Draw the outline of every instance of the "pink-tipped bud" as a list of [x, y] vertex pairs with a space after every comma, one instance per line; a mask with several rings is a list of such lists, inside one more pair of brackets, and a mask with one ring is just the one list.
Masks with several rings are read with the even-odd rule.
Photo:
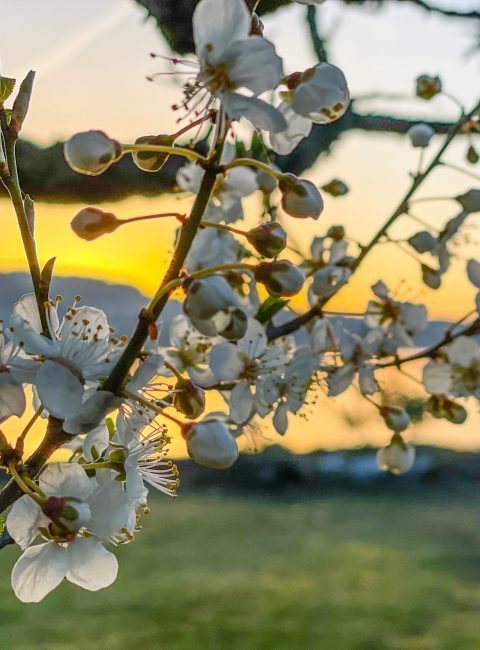
[[417, 97], [427, 100], [431, 99], [442, 91], [442, 84], [441, 80], [439, 76], [421, 75], [416, 79], [416, 93]]
[[71, 223], [71, 227], [76, 234], [84, 240], [91, 241], [105, 234], [111, 233], [115, 231], [121, 223], [113, 213], [109, 213], [93, 207], [81, 209], [73, 219]]

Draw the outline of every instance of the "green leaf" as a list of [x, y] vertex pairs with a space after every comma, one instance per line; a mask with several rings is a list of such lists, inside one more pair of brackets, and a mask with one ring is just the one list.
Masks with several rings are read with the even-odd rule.
[[0, 77], [0, 107], [2, 107], [4, 103], [12, 93], [14, 89], [16, 81], [15, 79], [6, 77]]
[[263, 302], [258, 311], [255, 317], [259, 322], [263, 324], [267, 323], [282, 309], [289, 303], [289, 300], [277, 298], [270, 296]]
[[2, 536], [5, 528], [5, 522], [3, 516], [0, 515], [0, 537]]

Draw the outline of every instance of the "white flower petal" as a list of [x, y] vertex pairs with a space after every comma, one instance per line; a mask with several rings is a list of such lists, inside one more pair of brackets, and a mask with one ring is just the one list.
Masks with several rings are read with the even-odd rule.
[[225, 92], [221, 98], [225, 109], [228, 115], [232, 119], [237, 120], [243, 117], [250, 121], [257, 128], [271, 133], [275, 133], [283, 131], [288, 127], [284, 117], [277, 109], [266, 102], [256, 97], [250, 97], [232, 92]]
[[20, 417], [24, 413], [26, 406], [26, 401], [24, 392], [22, 386], [10, 382], [10, 373], [3, 373], [0, 376], [0, 423], [12, 415]]
[[115, 556], [104, 548], [101, 544], [91, 539], [79, 538], [69, 545], [67, 551], [68, 570], [66, 576], [70, 582], [90, 591], [96, 591], [109, 586], [115, 581], [118, 573], [118, 562]]
[[47, 517], [43, 514], [38, 504], [29, 496], [25, 495], [15, 502], [8, 515], [7, 522], [7, 528], [10, 535], [23, 550], [27, 548], [33, 541], [37, 535], [39, 527], [45, 525], [48, 521]]
[[19, 559], [13, 568], [11, 578], [14, 591], [17, 597], [23, 602], [40, 602], [43, 598], [60, 584], [67, 574], [67, 553], [66, 549], [52, 542], [28, 548]]
[[201, 0], [196, 7], [192, 18], [194, 39], [196, 47], [197, 55], [201, 58], [207, 54], [205, 50], [209, 50], [208, 55], [208, 61], [216, 61], [231, 44], [237, 40], [248, 37], [251, 18], [244, 0]]
[[36, 384], [41, 402], [50, 414], [58, 418], [63, 419], [73, 415], [79, 408], [82, 402], [82, 398], [84, 391], [82, 384], [74, 374], [63, 365], [48, 360], [43, 363], [36, 376]]
[[277, 408], [273, 417], [273, 424], [275, 429], [280, 435], [284, 435], [288, 428], [288, 408], [286, 403], [281, 403]]
[[230, 418], [237, 424], [242, 424], [248, 420], [252, 412], [253, 402], [253, 397], [250, 385], [247, 381], [242, 381], [236, 385], [231, 392], [229, 404], [230, 404]]
[[71, 497], [83, 500], [87, 499], [95, 489], [96, 485], [95, 481], [89, 478], [86, 473], [78, 463], [50, 463], [40, 475], [39, 482], [40, 487], [48, 496]]
[[243, 365], [239, 356], [239, 351], [236, 345], [229, 343], [223, 343], [213, 347], [210, 354], [210, 366], [217, 381], [231, 381], [236, 380], [242, 369]]

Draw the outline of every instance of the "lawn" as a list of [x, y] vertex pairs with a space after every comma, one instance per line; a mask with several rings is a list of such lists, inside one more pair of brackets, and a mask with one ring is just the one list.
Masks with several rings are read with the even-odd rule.
[[299, 499], [249, 499], [238, 497], [193, 496], [155, 502], [134, 545], [119, 548], [120, 575], [115, 587], [93, 594], [65, 584], [39, 605], [21, 605], [9, 589], [9, 572], [19, 550], [11, 547], [1, 552], [0, 618], [1, 622], [0, 648], [8, 650], [133, 649], [227, 649], [249, 650], [278, 649], [367, 650], [396, 649], [407, 650], [472, 649], [480, 647], [480, 503], [474, 490], [455, 494], [420, 491], [413, 494], [356, 495], [352, 492]]

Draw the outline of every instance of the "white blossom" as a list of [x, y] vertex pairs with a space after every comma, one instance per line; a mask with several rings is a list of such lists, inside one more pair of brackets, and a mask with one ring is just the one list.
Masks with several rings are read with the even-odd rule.
[[[245, 117], [260, 129], [274, 132], [283, 130], [286, 125], [283, 116], [272, 106], [258, 97], [263, 92], [276, 88], [283, 75], [282, 61], [269, 41], [260, 36], [250, 36], [251, 17], [244, 0], [201, 0], [196, 6], [193, 17], [193, 31], [196, 51], [200, 64], [200, 69], [197, 79], [200, 86], [213, 97], [220, 100], [228, 116], [235, 120]], [[248, 91], [249, 94], [241, 94], [240, 90]]]
[[[11, 318], [14, 340], [23, 345], [25, 352], [31, 356], [30, 364], [24, 364], [22, 372], [25, 377], [30, 373], [29, 381], [35, 385], [41, 403], [50, 414], [61, 419], [68, 419], [79, 416], [79, 411], [85, 411], [85, 388], [96, 385], [100, 379], [107, 376], [115, 361], [121, 353], [124, 341], [110, 341], [110, 329], [105, 315], [102, 310], [91, 307], [72, 307], [68, 309], [60, 326], [55, 309], [50, 308], [46, 310], [50, 339], [43, 335], [34, 294], [26, 294], [16, 304]], [[89, 401], [90, 415], [94, 402], [98, 408], [101, 401], [99, 397]]]
[[[24, 496], [13, 505], [7, 520], [8, 531], [24, 551], [12, 570], [12, 586], [18, 598], [24, 602], [39, 602], [65, 579], [85, 589], [93, 591], [107, 587], [117, 578], [118, 564], [116, 558], [102, 546], [102, 541], [108, 540], [123, 527], [128, 517], [129, 506], [127, 498], [120, 483], [112, 481], [98, 485], [95, 479], [89, 479], [79, 464], [56, 463], [48, 466], [40, 476], [39, 487], [49, 498], [45, 504], [53, 511], [55, 505], [60, 512], [71, 501], [88, 506], [89, 515], [78, 522], [78, 529], [71, 525], [68, 530], [59, 525], [57, 516], [52, 520], [43, 513], [39, 505], [28, 496]], [[31, 546], [32, 542], [41, 533], [49, 541], [39, 545]]]

